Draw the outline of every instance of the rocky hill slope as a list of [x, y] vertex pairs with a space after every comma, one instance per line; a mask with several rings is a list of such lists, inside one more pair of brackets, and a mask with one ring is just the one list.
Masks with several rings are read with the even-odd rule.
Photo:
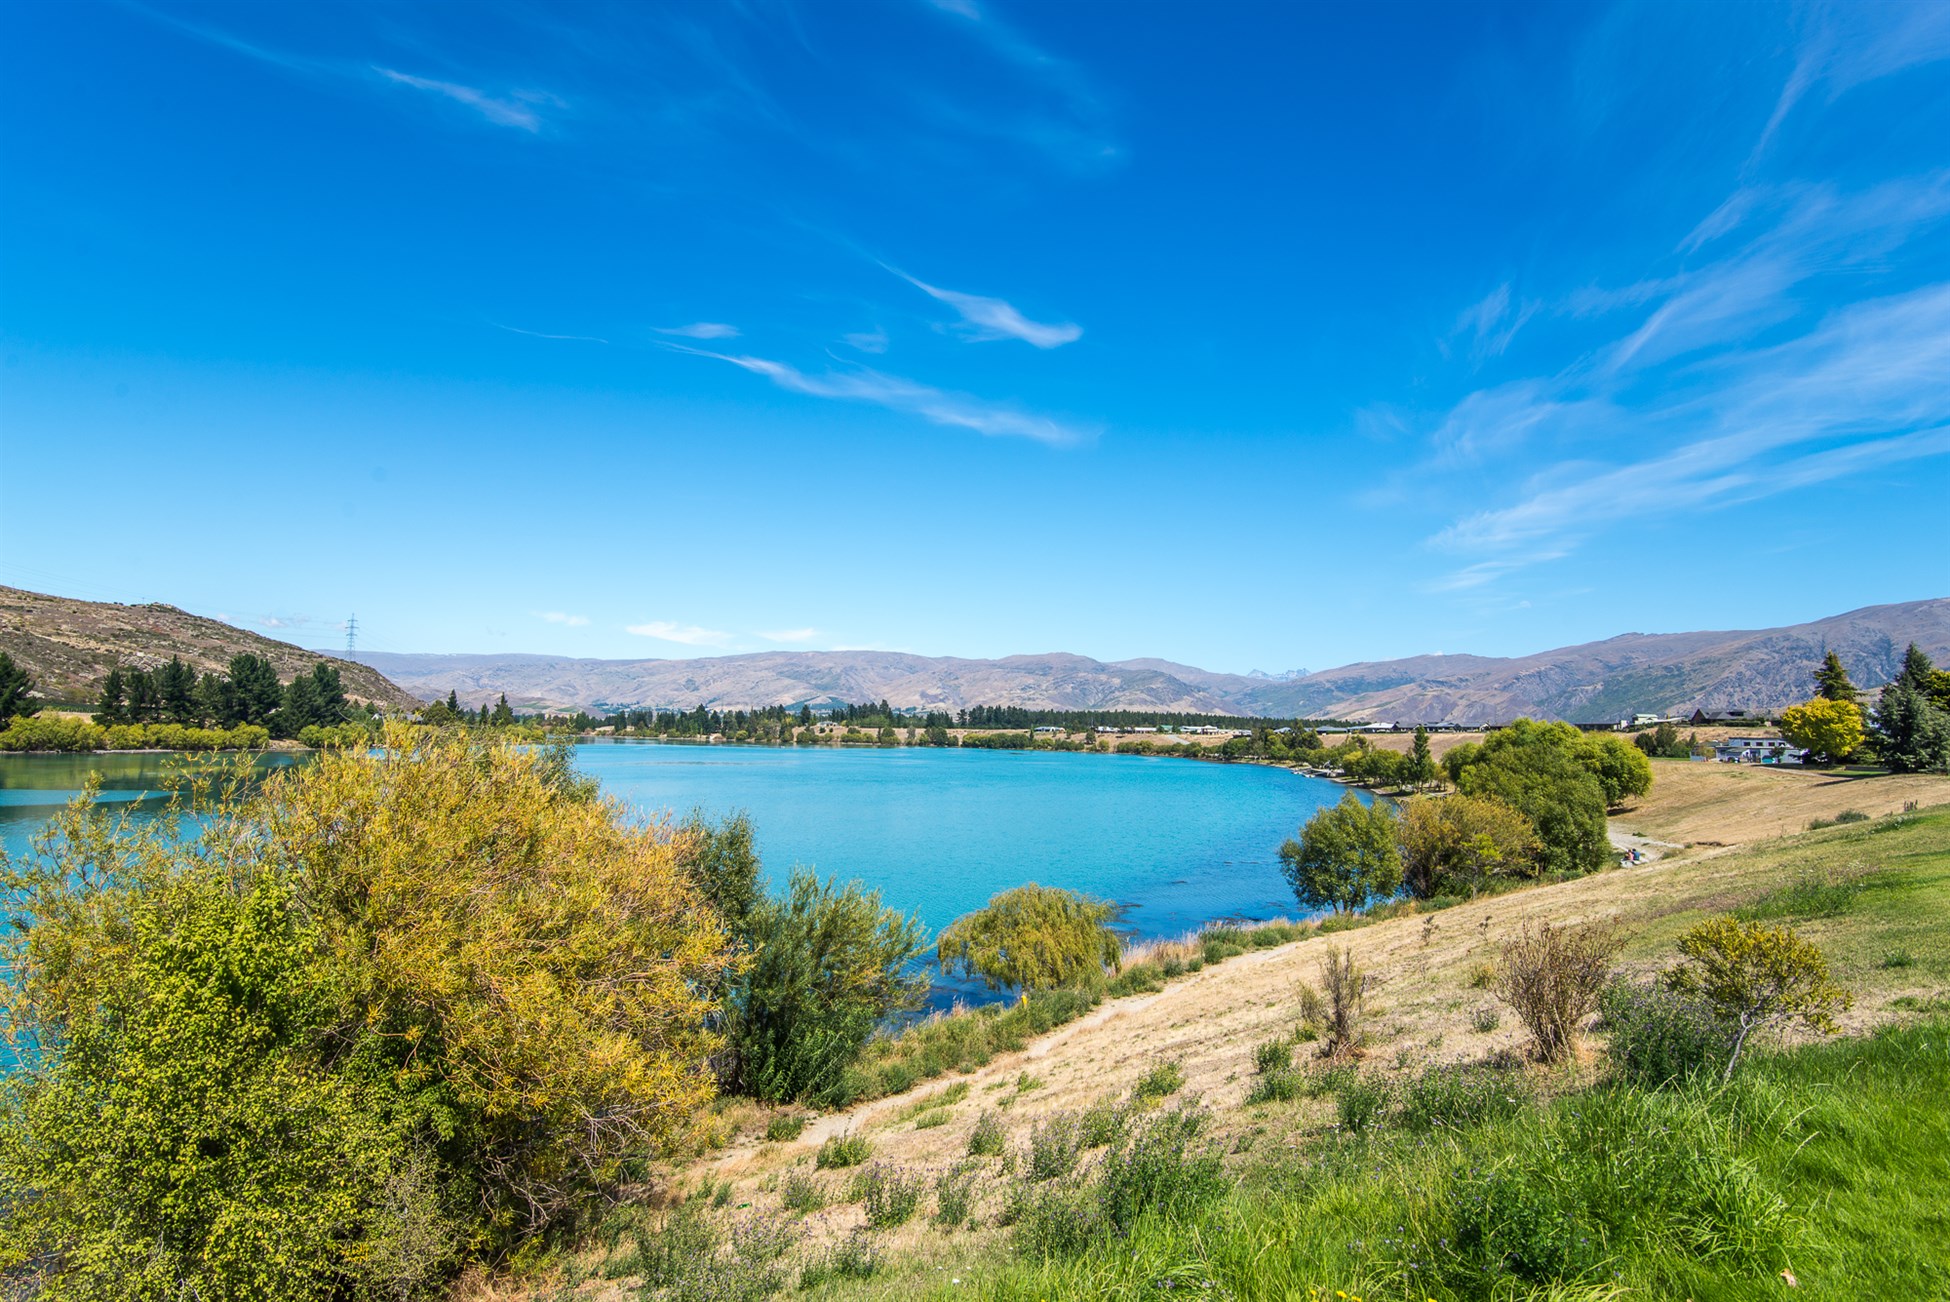
[[0, 586], [0, 648], [24, 666], [37, 685], [36, 694], [44, 700], [85, 703], [94, 700], [109, 669], [118, 663], [130, 669], [154, 669], [178, 655], [199, 673], [224, 669], [233, 655], [247, 651], [270, 660], [286, 681], [323, 660], [338, 666], [348, 697], [389, 707], [411, 709], [421, 702], [369, 666], [321, 654], [158, 603], [131, 605], [80, 601]]
[[1941, 662], [1950, 660], [1950, 597], [1873, 607], [1795, 626], [1763, 630], [1628, 635], [1516, 658], [1446, 655], [1359, 664], [1288, 678], [1216, 673], [1157, 659], [1103, 662], [1065, 653], [982, 660], [876, 652], [779, 652], [679, 660], [608, 660], [526, 655], [415, 655], [368, 653], [358, 657], [424, 699], [455, 691], [471, 705], [504, 693], [519, 709], [720, 708], [886, 700], [899, 707], [952, 710], [975, 704], [1070, 709], [1124, 709], [1478, 724], [1527, 715], [1591, 723], [1635, 713], [1731, 707], [1777, 709], [1809, 695], [1811, 670], [1828, 648], [1837, 651], [1859, 685], [1872, 686], [1890, 678], [1911, 640]]

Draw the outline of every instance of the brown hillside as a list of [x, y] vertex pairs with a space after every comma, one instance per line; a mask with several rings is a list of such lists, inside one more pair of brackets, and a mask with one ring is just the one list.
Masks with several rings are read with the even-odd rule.
[[321, 654], [158, 603], [128, 605], [79, 601], [0, 586], [0, 646], [28, 671], [42, 700], [92, 702], [110, 668], [119, 663], [127, 668], [154, 669], [178, 655], [199, 673], [224, 669], [233, 655], [249, 652], [270, 660], [286, 681], [323, 660], [338, 667], [349, 698], [401, 709], [413, 709], [422, 703], [371, 667]]

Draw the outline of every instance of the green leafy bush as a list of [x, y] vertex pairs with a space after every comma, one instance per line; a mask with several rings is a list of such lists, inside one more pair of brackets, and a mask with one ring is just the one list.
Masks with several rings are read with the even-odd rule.
[[1301, 1074], [1288, 1065], [1265, 1071], [1257, 1075], [1246, 1099], [1247, 1104], [1273, 1102], [1288, 1102], [1301, 1097], [1304, 1087]]
[[800, 1282], [802, 1289], [813, 1289], [832, 1281], [863, 1280], [870, 1279], [880, 1271], [882, 1264], [880, 1253], [864, 1230], [860, 1230], [835, 1243], [806, 1263], [802, 1269]]
[[13, 752], [32, 751], [82, 752], [101, 749], [108, 730], [84, 720], [49, 717], [14, 716], [0, 735], [0, 750]]
[[1077, 1117], [1066, 1113], [1056, 1113], [1032, 1125], [1025, 1174], [1030, 1181], [1048, 1181], [1070, 1174], [1076, 1167], [1081, 1149], [1081, 1130]]
[[1729, 1054], [1733, 1028], [1707, 1004], [1657, 985], [1641, 985], [1621, 980], [1608, 986], [1599, 1000], [1602, 1025], [1609, 1034], [1606, 1055], [1621, 1077], [1647, 1087], [1657, 1088], [1686, 1080], [1697, 1073], [1722, 1071]]
[[819, 1169], [841, 1169], [859, 1166], [872, 1155], [872, 1142], [864, 1136], [848, 1132], [829, 1136], [822, 1144], [815, 1157], [815, 1166]]
[[[35, 857], [0, 865], [5, 1033], [34, 1056], [36, 1071], [9, 1075], [0, 1120], [0, 1240], [54, 1264], [44, 1296], [203, 1297], [415, 1296], [435, 1291], [461, 1259], [514, 1250], [621, 1178], [630, 1160], [674, 1135], [710, 1092], [705, 1006], [698, 994], [734, 962], [715, 918], [688, 889], [661, 834], [626, 823], [611, 806], [555, 791], [533, 753], [397, 732], [382, 755], [332, 752], [209, 808], [198, 790], [151, 825], [131, 827], [73, 809]], [[191, 811], [204, 819], [195, 836], [180, 821]]]
[[1261, 1043], [1254, 1048], [1254, 1069], [1257, 1074], [1263, 1075], [1288, 1069], [1292, 1064], [1293, 1043], [1288, 1039], [1279, 1039]]
[[1016, 1187], [1003, 1218], [1011, 1225], [1011, 1243], [1021, 1255], [1038, 1260], [1060, 1260], [1076, 1256], [1084, 1251], [1105, 1232], [1101, 1203], [1088, 1192], [1059, 1184], [1027, 1184]]
[[781, 1173], [776, 1186], [783, 1207], [802, 1214], [819, 1210], [827, 1204], [828, 1196], [825, 1186], [816, 1176], [802, 1168], [795, 1167]]
[[804, 1115], [781, 1113], [772, 1116], [768, 1119], [764, 1136], [768, 1142], [789, 1142], [798, 1138], [806, 1123]]
[[971, 1131], [966, 1149], [970, 1156], [979, 1157], [1001, 1156], [1006, 1146], [1006, 1130], [999, 1114], [989, 1111], [982, 1114]]
[[923, 1191], [922, 1177], [897, 1168], [876, 1163], [865, 1168], [857, 1179], [861, 1202], [869, 1225], [877, 1229], [891, 1228], [907, 1223], [918, 1209]]
[[1085, 1110], [1079, 1119], [1079, 1143], [1082, 1148], [1089, 1149], [1104, 1147], [1114, 1142], [1124, 1133], [1128, 1120], [1127, 1110], [1114, 1099], [1106, 1098], [1098, 1101]]
[[752, 953], [751, 966], [732, 996], [729, 1035], [738, 1083], [748, 1093], [765, 1100], [803, 1099], [824, 1107], [847, 1103], [848, 1068], [858, 1060], [877, 1026], [890, 1015], [919, 1006], [928, 980], [910, 964], [924, 949], [925, 931], [919, 922], [882, 905], [878, 893], [851, 882], [822, 881], [810, 871], [795, 870], [782, 897], [754, 907], [746, 932]]
[[1178, 1091], [1184, 1085], [1184, 1075], [1181, 1065], [1174, 1061], [1166, 1061], [1157, 1064], [1138, 1081], [1133, 1088], [1134, 1096], [1141, 1100], [1152, 1100], [1164, 1098]]
[[1392, 1091], [1386, 1082], [1376, 1077], [1350, 1074], [1336, 1091], [1336, 1111], [1339, 1125], [1347, 1131], [1358, 1133], [1375, 1129], [1385, 1121], [1393, 1105]]
[[932, 1221], [940, 1229], [956, 1229], [969, 1223], [974, 1209], [976, 1184], [980, 1174], [980, 1164], [970, 1161], [961, 1161], [939, 1173], [935, 1180], [935, 1210]]
[[1138, 1127], [1105, 1154], [1097, 1178], [1098, 1203], [1105, 1224], [1126, 1234], [1147, 1211], [1166, 1216], [1189, 1214], [1221, 1198], [1230, 1187], [1219, 1154], [1197, 1143], [1206, 1121], [1206, 1113], [1194, 1108], [1182, 1108], [1156, 1115]]

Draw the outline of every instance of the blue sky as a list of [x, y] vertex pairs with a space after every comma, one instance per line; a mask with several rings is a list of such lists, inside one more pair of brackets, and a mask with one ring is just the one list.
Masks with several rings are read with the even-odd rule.
[[1775, 625], [1950, 589], [1950, 5], [1146, 5], [939, 3], [327, 6], [76, 3], [0, 8], [0, 582], [94, 599], [166, 601], [315, 646], [339, 645], [348, 612], [372, 649], [676, 656], [777, 648], [875, 647], [978, 656], [1054, 650], [1274, 671], [1445, 650], [1509, 655], [1626, 632]]

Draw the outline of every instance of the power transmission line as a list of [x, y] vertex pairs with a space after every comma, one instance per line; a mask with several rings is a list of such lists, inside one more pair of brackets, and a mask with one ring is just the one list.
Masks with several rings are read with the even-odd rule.
[[346, 658], [351, 659], [356, 655], [357, 629], [357, 622], [356, 615], [351, 615], [346, 622]]

